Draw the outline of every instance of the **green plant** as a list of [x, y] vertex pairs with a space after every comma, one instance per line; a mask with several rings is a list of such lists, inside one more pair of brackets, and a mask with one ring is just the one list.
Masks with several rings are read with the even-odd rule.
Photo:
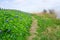
[[0, 10], [0, 40], [26, 40], [26, 37], [29, 36], [29, 31], [32, 21], [32, 19], [31, 14], [29, 14], [25, 12], [14, 10], [4, 9], [6, 10]]

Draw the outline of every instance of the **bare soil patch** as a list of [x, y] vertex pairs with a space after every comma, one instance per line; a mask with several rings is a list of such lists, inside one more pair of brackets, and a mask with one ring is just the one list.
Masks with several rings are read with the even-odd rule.
[[37, 23], [37, 19], [36, 19], [33, 17], [32, 16], [33, 21], [31, 26], [30, 33], [31, 34], [28, 39], [29, 40], [33, 40], [33, 39], [36, 35], [37, 32], [36, 31], [38, 27]]

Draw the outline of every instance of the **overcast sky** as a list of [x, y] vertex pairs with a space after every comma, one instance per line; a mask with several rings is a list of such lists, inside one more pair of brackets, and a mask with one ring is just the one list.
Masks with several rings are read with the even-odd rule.
[[35, 12], [39, 11], [42, 11], [44, 9], [53, 9], [60, 10], [60, 0], [0, 0], [0, 7], [3, 8], [16, 9], [28, 12], [32, 12], [37, 11]]

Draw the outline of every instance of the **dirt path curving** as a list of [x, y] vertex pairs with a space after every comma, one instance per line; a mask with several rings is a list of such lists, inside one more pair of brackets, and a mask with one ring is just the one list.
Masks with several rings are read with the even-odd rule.
[[37, 18], [36, 20], [33, 16], [32, 19], [33, 21], [31, 26], [30, 33], [31, 34], [28, 39], [29, 40], [33, 40], [33, 39], [36, 35], [37, 32], [36, 31], [38, 27], [37, 22]]

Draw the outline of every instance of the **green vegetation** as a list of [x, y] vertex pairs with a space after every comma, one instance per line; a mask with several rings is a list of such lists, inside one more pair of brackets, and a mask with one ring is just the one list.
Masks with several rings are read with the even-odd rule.
[[36, 18], [38, 23], [37, 33], [35, 38], [32, 40], [60, 40], [60, 19], [57, 19], [55, 14], [49, 14], [45, 13], [41, 15], [37, 15], [33, 14], [33, 15], [28, 13], [16, 10], [2, 9], [0, 9], [0, 40], [27, 40], [30, 34], [29, 32], [32, 22], [32, 16]]
[[60, 19], [53, 18], [51, 15], [49, 17], [48, 14], [46, 14], [38, 16], [33, 14], [33, 16], [38, 20], [38, 24], [39, 28], [38, 26], [36, 37], [32, 40], [60, 40]]
[[29, 36], [29, 30], [32, 22], [32, 18], [30, 13], [29, 15], [28, 13], [16, 10], [3, 9], [1, 9], [0, 12], [0, 40], [26, 40], [27, 36]]

